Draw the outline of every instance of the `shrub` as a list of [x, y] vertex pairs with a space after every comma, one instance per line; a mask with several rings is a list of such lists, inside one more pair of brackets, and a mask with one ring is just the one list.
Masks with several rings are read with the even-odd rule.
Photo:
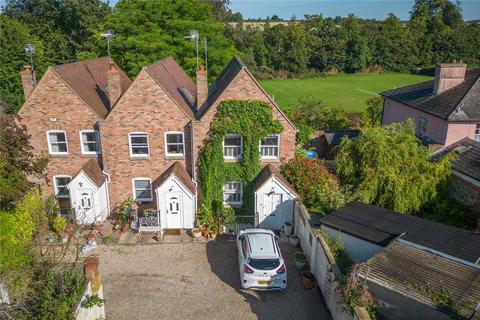
[[298, 192], [304, 204], [310, 209], [314, 209], [318, 210], [322, 213], [326, 213], [342, 206], [347, 200], [349, 193], [341, 189], [339, 183], [338, 178], [325, 167], [319, 163], [316, 159], [311, 159], [297, 156], [288, 163], [282, 165], [281, 170], [286, 179], [293, 185]]
[[61, 215], [57, 215], [54, 220], [53, 225], [53, 229], [60, 235], [62, 235], [67, 230], [68, 226], [66, 219], [62, 216]]

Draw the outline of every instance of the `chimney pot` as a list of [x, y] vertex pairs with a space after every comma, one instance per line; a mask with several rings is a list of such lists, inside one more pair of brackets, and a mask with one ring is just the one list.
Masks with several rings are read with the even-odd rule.
[[200, 109], [207, 99], [208, 95], [208, 77], [207, 72], [204, 66], [200, 66], [200, 68], [196, 73], [197, 86], [196, 87], [197, 94], [196, 101], [196, 111], [200, 110]]
[[434, 85], [433, 92], [435, 95], [439, 94], [464, 82], [465, 78], [466, 68], [466, 64], [460, 63], [441, 64], [436, 67]]
[[31, 67], [30, 65], [24, 65], [22, 71], [20, 72], [24, 95], [25, 100], [30, 96], [34, 89], [36, 85], [36, 76], [34, 71]]

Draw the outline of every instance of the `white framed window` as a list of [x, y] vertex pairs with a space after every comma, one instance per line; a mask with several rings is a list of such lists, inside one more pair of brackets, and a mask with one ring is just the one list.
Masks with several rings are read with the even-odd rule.
[[426, 118], [422, 117], [420, 117], [418, 121], [417, 131], [423, 134], [425, 134], [427, 130], [427, 126], [428, 120]]
[[93, 155], [101, 154], [100, 140], [100, 136], [98, 131], [94, 130], [82, 130], [80, 132], [81, 148], [82, 154]]
[[53, 155], [67, 155], [68, 153], [68, 149], [67, 136], [65, 131], [61, 130], [49, 130], [51, 131], [47, 131], [47, 137], [49, 153]]
[[476, 141], [480, 141], [480, 124], [476, 124], [475, 132], [474, 136], [474, 140]]
[[278, 159], [279, 157], [280, 140], [280, 136], [277, 134], [272, 134], [260, 140], [260, 147], [259, 145], [260, 151], [261, 159]]
[[180, 132], [172, 131], [170, 132], [166, 132], [165, 135], [165, 151], [167, 156], [184, 156], [184, 136], [183, 132]]
[[69, 198], [70, 196], [69, 190], [67, 186], [71, 179], [71, 176], [65, 175], [57, 175], [53, 177], [53, 180], [55, 195], [56, 198]]
[[148, 157], [149, 155], [149, 147], [148, 134], [143, 132], [133, 132], [129, 134], [130, 157]]
[[227, 134], [224, 139], [223, 142], [223, 149], [224, 159], [227, 159], [238, 160], [242, 158], [243, 146], [243, 137], [237, 134]]
[[242, 205], [242, 198], [243, 192], [242, 185], [240, 181], [231, 181], [225, 183], [223, 189], [223, 194], [224, 204], [233, 206], [237, 206]]
[[148, 202], [153, 200], [152, 193], [151, 179], [147, 178], [136, 178], [132, 180], [133, 190], [134, 200], [141, 202]]

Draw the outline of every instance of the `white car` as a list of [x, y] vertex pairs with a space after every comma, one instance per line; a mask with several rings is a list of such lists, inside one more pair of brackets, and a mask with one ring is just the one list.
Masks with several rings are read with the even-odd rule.
[[284, 260], [281, 254], [277, 241], [276, 235], [271, 230], [255, 229], [249, 229], [240, 231], [237, 237], [237, 245], [239, 261], [241, 287], [245, 289], [266, 290], [279, 290], [286, 289], [287, 285], [287, 272]]

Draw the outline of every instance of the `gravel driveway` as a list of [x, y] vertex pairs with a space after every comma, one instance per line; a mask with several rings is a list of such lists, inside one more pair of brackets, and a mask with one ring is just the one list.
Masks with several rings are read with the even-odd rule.
[[106, 303], [107, 319], [209, 319], [331, 319], [318, 289], [306, 290], [301, 286], [300, 276], [294, 266], [293, 257], [293, 249], [283, 241], [279, 242], [287, 265], [289, 283], [287, 290], [280, 292], [257, 292], [240, 289], [237, 256], [235, 243], [231, 241], [219, 240], [206, 243], [189, 243], [123, 246], [119, 245], [101, 246], [98, 250], [100, 257], [100, 266]]

